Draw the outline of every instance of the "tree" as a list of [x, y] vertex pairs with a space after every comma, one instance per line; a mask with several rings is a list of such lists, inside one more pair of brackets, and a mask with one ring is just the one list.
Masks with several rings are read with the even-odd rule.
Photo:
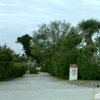
[[33, 37], [31, 37], [27, 34], [25, 35], [24, 35], [20, 37], [17, 38], [17, 42], [15, 43], [19, 43], [22, 44], [24, 50], [26, 55], [29, 56], [31, 55], [30, 48], [31, 50], [30, 46], [30, 42], [32, 38]]
[[99, 33], [100, 26], [100, 22], [98, 20], [94, 19], [90, 19], [88, 20], [84, 21], [86, 20], [84, 20], [78, 24], [78, 27], [81, 32], [82, 35], [85, 39], [86, 44], [87, 42], [87, 45], [93, 44], [93, 42], [92, 37], [94, 33]]
[[10, 48], [6, 46], [6, 43], [4, 46], [0, 46], [0, 67], [3, 67], [1, 66], [5, 67], [9, 67], [10, 65], [10, 63], [13, 59], [12, 55], [14, 54], [14, 51], [10, 49]]
[[75, 63], [76, 65], [78, 56], [78, 50], [77, 46], [81, 43], [81, 38], [79, 33], [78, 35], [78, 32], [76, 28], [73, 27], [72, 26], [68, 32], [65, 37], [53, 44], [51, 46], [46, 54], [46, 55], [43, 61], [41, 62], [43, 62], [42, 71], [46, 71], [53, 75], [57, 76], [61, 78], [68, 78], [69, 76], [69, 66], [71, 63]]
[[31, 46], [32, 48], [31, 52], [34, 58], [35, 56], [35, 58], [40, 60], [42, 59], [46, 59], [50, 54], [50, 48], [52, 45], [57, 43], [57, 42], [62, 40], [68, 33], [71, 27], [70, 23], [68, 23], [64, 21], [63, 22], [59, 21], [52, 21], [54, 22], [50, 22], [50, 24], [44, 24], [40, 25], [38, 30], [33, 32], [35, 34], [33, 34]]
[[14, 53], [16, 54], [13, 54], [13, 62], [19, 62], [17, 63], [21, 62], [25, 62], [26, 60], [25, 55], [23, 53], [22, 55], [18, 54]]

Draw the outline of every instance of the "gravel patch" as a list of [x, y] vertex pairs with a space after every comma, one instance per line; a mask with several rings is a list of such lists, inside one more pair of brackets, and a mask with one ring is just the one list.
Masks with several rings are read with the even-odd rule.
[[94, 88], [100, 88], [100, 81], [96, 81], [95, 79], [95, 81], [89, 80], [74, 80], [70, 81], [66, 81], [69, 83], [74, 85], [87, 87]]

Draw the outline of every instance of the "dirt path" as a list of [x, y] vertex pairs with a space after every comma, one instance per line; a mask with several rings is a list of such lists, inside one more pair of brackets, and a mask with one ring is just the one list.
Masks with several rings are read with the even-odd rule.
[[28, 74], [23, 77], [14, 79], [10, 81], [5, 82], [1, 82], [0, 85], [0, 100], [92, 100], [92, 93], [94, 92], [98, 93], [100, 92], [100, 88], [91, 88], [82, 86], [78, 86], [70, 84], [67, 81], [59, 79], [48, 74], [49, 73], [44, 73], [40, 72], [39, 74], [30, 75]]

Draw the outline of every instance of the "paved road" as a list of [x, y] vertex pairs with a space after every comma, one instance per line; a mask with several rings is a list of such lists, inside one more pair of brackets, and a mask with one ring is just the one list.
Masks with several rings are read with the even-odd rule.
[[[97, 88], [93, 89], [93, 88], [84, 87], [80, 86], [72, 85], [68, 83], [67, 82], [67, 81], [59, 79], [48, 74], [49, 73], [45, 73], [39, 72], [41, 73], [32, 75], [28, 74], [23, 77], [14, 79], [10, 81], [5, 82], [1, 82], [0, 85], [0, 100], [93, 100], [92, 97], [92, 93], [94, 90], [97, 94], [98, 93], [100, 92], [100, 87], [99, 89]], [[98, 100], [100, 100], [99, 98]]]

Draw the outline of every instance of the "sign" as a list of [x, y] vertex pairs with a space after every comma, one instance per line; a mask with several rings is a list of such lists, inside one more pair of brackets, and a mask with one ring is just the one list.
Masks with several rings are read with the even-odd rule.
[[74, 64], [70, 64], [70, 65], [69, 78], [69, 80], [77, 80], [78, 72], [78, 65]]

